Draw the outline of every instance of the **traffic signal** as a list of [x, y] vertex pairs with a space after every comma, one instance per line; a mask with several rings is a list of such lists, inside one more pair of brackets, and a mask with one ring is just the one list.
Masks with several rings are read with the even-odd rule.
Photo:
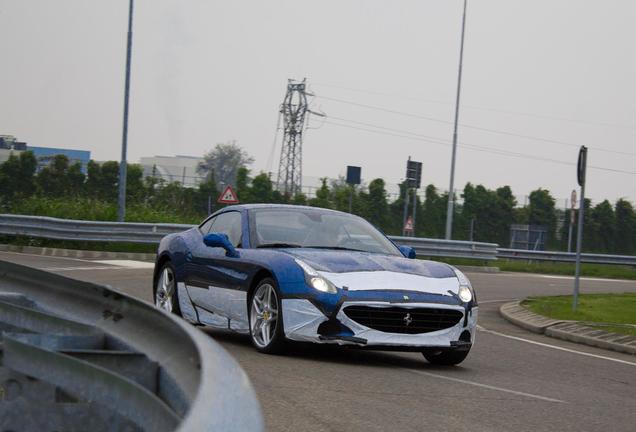
[[413, 161], [409, 159], [407, 162], [407, 167], [406, 176], [407, 184], [409, 188], [414, 188], [419, 189], [421, 185], [421, 181], [422, 163], [420, 162]]

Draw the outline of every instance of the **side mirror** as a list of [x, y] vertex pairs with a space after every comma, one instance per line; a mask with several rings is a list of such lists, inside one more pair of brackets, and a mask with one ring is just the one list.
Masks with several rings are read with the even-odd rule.
[[235, 258], [239, 257], [239, 254], [234, 247], [230, 241], [227, 235], [223, 233], [209, 233], [203, 237], [203, 241], [206, 246], [211, 247], [221, 247], [226, 250], [226, 256]]
[[398, 246], [398, 247], [400, 251], [404, 256], [405, 257], [410, 259], [414, 259], [416, 258], [416, 254], [415, 250], [411, 247], [402, 245], [403, 246]]

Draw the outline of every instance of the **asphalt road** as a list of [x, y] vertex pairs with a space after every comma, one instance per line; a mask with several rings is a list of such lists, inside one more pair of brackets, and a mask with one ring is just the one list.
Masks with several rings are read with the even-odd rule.
[[[572, 288], [572, 278], [506, 273], [497, 274], [469, 273], [480, 302], [479, 330], [476, 344], [467, 360], [458, 367], [444, 368], [428, 365], [420, 354], [366, 351], [316, 346], [297, 346], [284, 356], [272, 356], [256, 353], [247, 338], [216, 331], [206, 331], [236, 358], [249, 375], [260, 398], [268, 427], [272, 431], [531, 431], [636, 431], [636, 357], [570, 343], [530, 333], [506, 322], [498, 315], [498, 307], [503, 302], [536, 294], [569, 294]], [[152, 269], [130, 263], [131, 268], [106, 263], [8, 253], [0, 253], [1, 259], [49, 270], [79, 279], [106, 284], [150, 302]], [[581, 292], [636, 292], [636, 282], [583, 279]]]

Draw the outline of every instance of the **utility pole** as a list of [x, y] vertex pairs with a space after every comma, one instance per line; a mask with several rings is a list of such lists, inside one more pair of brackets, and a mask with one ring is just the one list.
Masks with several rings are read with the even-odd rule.
[[460, 52], [456, 98], [455, 115], [453, 139], [451, 163], [450, 182], [448, 200], [446, 226], [445, 238], [449, 241], [452, 237], [452, 231], [454, 204], [454, 180], [457, 145], [457, 136], [460, 96], [463, 60], [464, 37], [466, 16], [467, 0], [464, 0], [463, 11], [461, 37]]
[[133, 18], [134, 0], [129, 0], [129, 13], [128, 22], [127, 47], [125, 77], [124, 105], [121, 156], [119, 171], [118, 219], [118, 221], [123, 222], [125, 218], [126, 200], [127, 161], [127, 149], [128, 127], [129, 103], [130, 81], [131, 58], [133, 29]]

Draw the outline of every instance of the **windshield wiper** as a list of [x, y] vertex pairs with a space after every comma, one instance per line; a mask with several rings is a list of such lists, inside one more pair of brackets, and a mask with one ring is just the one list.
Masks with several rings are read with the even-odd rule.
[[299, 244], [291, 243], [278, 242], [274, 242], [276, 243], [266, 243], [258, 245], [257, 248], [298, 248], [303, 247]]
[[305, 248], [322, 249], [345, 250], [348, 251], [369, 252], [368, 251], [359, 249], [345, 247], [339, 246], [304, 246]]

